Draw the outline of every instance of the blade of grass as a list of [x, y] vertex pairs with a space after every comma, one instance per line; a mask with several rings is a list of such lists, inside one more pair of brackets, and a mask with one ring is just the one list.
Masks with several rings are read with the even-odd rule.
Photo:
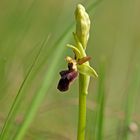
[[99, 79], [99, 84], [98, 91], [97, 95], [98, 93], [97, 100], [97, 108], [95, 124], [95, 140], [103, 140], [103, 128], [104, 118], [105, 102], [105, 89], [104, 85], [105, 73], [105, 66], [104, 62], [103, 62], [100, 67], [100, 71], [99, 76], [100, 74]]
[[138, 68], [134, 74], [132, 82], [130, 88], [128, 88], [128, 92], [126, 101], [125, 114], [125, 123], [124, 121], [125, 127], [125, 129], [124, 138], [122, 139], [126, 140], [130, 140], [132, 135], [132, 133], [130, 129], [129, 128], [129, 127], [131, 123], [132, 121], [133, 123], [132, 116], [133, 112], [135, 103], [136, 95], [138, 89], [140, 84], [140, 75], [139, 70]]
[[[23, 95], [21, 94], [22, 90], [23, 89], [25, 84], [28, 79], [29, 78], [34, 66], [35, 66], [35, 64], [39, 57], [42, 49], [46, 41], [46, 39], [42, 42], [39, 52], [38, 50], [38, 55], [37, 53], [36, 57], [33, 62], [29, 69], [29, 70], [26, 76], [21, 85], [17, 94], [11, 107], [5, 122], [1, 132], [0, 139], [2, 140], [8, 138], [9, 134], [8, 135], [9, 131], [10, 127], [11, 129], [11, 125], [13, 121], [13, 120], [15, 117], [18, 109], [17, 108], [19, 107], [21, 99], [22, 101], [22, 97]], [[48, 41], [48, 38], [47, 39]]]

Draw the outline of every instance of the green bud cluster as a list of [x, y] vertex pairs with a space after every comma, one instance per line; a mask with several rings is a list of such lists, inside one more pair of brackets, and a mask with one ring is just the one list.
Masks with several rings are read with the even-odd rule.
[[76, 34], [84, 49], [86, 49], [87, 43], [89, 38], [90, 22], [89, 16], [86, 12], [84, 7], [80, 4], [78, 4], [76, 9], [75, 11], [76, 27]]

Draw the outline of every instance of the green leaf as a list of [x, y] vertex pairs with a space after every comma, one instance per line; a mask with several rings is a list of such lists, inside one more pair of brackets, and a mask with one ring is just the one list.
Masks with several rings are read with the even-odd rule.
[[98, 75], [94, 69], [87, 64], [81, 64], [83, 65], [79, 65], [77, 66], [79, 73], [86, 75], [91, 76], [95, 78], [99, 77], [98, 76]]

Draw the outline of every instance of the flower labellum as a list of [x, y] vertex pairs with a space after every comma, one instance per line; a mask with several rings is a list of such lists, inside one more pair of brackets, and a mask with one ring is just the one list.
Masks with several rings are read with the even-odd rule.
[[61, 79], [59, 81], [57, 88], [58, 89], [62, 92], [67, 91], [69, 89], [69, 85], [70, 85], [72, 81], [74, 81], [77, 76], [78, 76], [78, 72], [74, 69], [73, 68], [73, 63], [68, 63], [68, 70], [61, 71], [60, 73]]

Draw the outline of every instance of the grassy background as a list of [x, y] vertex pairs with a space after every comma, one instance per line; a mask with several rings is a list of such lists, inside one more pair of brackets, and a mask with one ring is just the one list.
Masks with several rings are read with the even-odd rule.
[[[28, 113], [28, 109], [33, 106], [32, 101], [34, 101], [42, 86], [45, 77], [45, 81], [48, 85], [47, 89], [39, 106], [30, 126], [26, 131], [24, 139], [27, 140], [76, 140], [78, 105], [78, 79], [71, 87], [69, 91], [65, 94], [61, 94], [56, 88], [59, 78], [59, 71], [66, 68], [64, 57], [72, 54], [71, 49], [66, 49], [65, 44], [73, 42], [72, 34], [73, 28], [68, 29], [74, 21], [74, 11], [77, 3], [82, 3], [86, 8], [94, 3], [89, 12], [91, 23], [91, 32], [87, 50], [87, 54], [92, 57], [91, 64], [99, 74], [98, 80], [91, 79], [87, 104], [87, 124], [86, 139], [89, 140], [95, 139], [100, 140], [140, 140], [140, 130], [133, 132], [128, 129], [134, 121], [139, 128], [140, 122], [140, 107], [139, 109], [140, 88], [140, 17], [139, 0], [103, 0], [99, 2], [89, 0], [85, 1], [63, 0], [56, 1], [52, 0], [44, 1], [46, 0], [2, 0], [0, 3], [0, 85], [0, 129], [1, 131], [9, 111], [19, 91], [20, 97], [18, 105], [14, 110], [14, 114], [8, 123], [9, 129], [6, 129], [5, 138], [4, 140], [15, 139]], [[37, 60], [35, 59], [42, 45], [43, 47]], [[21, 91], [19, 90], [24, 80], [26, 80]], [[45, 74], [49, 71], [48, 75]], [[29, 73], [31, 67], [31, 72]]]

